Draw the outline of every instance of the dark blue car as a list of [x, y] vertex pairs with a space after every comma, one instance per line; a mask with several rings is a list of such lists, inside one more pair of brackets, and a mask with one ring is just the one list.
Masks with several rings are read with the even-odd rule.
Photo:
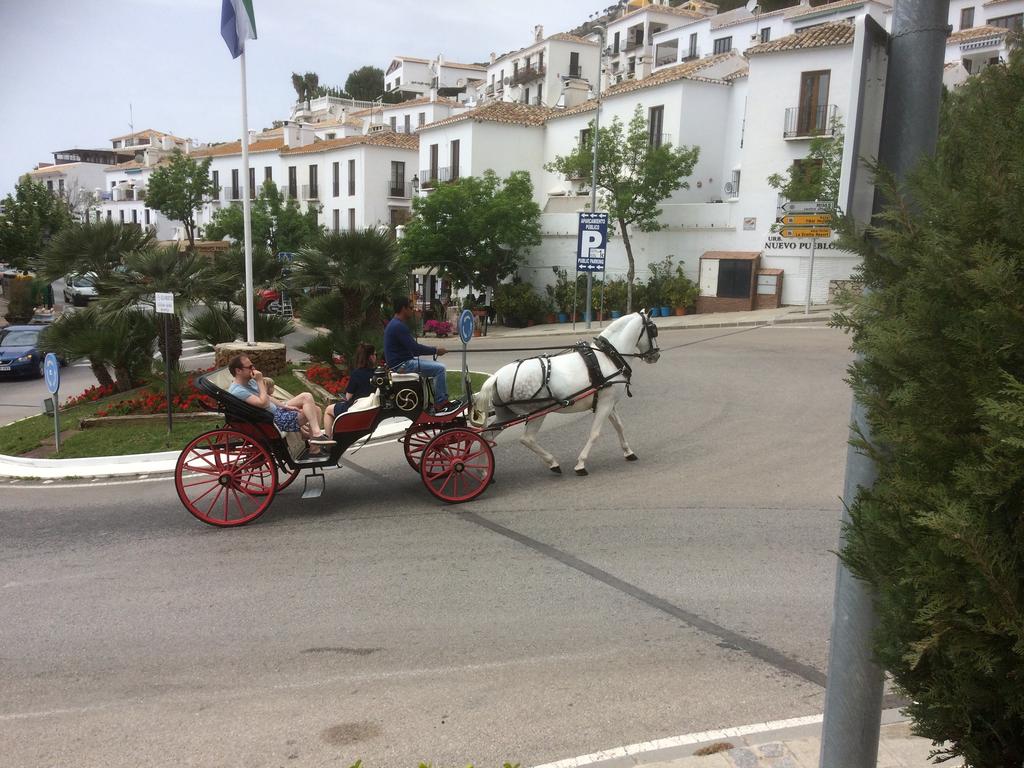
[[15, 376], [24, 376], [43, 377], [45, 355], [38, 348], [39, 336], [46, 326], [39, 325], [12, 325], [0, 329], [0, 377]]

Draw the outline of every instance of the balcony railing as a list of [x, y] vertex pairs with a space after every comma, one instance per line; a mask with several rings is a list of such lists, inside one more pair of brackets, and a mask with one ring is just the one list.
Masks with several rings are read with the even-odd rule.
[[823, 136], [834, 136], [836, 132], [835, 120], [837, 112], [837, 105], [821, 105], [813, 108], [797, 107], [786, 108], [783, 139]]
[[583, 77], [582, 72], [582, 68], [579, 66], [570, 66], [568, 70], [568, 77], [573, 78], [579, 79]]
[[637, 39], [627, 40], [622, 50], [624, 52], [628, 52], [643, 47], [644, 43], [642, 37]]
[[319, 200], [319, 189], [318, 185], [303, 185], [301, 192], [301, 200]]
[[671, 143], [672, 136], [668, 133], [652, 134], [649, 133], [648, 139], [651, 146], [658, 147]]
[[513, 77], [513, 84], [519, 84], [526, 83], [544, 76], [547, 68], [543, 65], [526, 67], [519, 70]]
[[280, 193], [283, 199], [298, 199], [298, 187], [286, 185], [280, 187]]
[[387, 196], [393, 198], [411, 198], [413, 195], [413, 186], [411, 182], [406, 182], [392, 179], [387, 181]]
[[419, 185], [421, 189], [427, 189], [435, 187], [440, 183], [449, 182], [453, 177], [449, 167], [421, 170]]
[[494, 84], [490, 84], [486, 86], [485, 91], [485, 95], [490, 96], [494, 94], [495, 88]]

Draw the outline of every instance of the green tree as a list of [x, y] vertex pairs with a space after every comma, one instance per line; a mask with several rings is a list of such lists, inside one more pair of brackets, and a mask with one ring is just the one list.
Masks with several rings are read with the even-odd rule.
[[318, 337], [300, 348], [315, 358], [330, 363], [333, 350], [350, 356], [359, 341], [379, 342], [394, 296], [403, 292], [405, 271], [399, 260], [395, 240], [390, 234], [368, 229], [359, 231], [323, 234], [316, 243], [300, 250], [292, 263], [289, 284], [294, 291], [309, 289], [320, 293], [303, 305], [303, 318], [307, 323], [328, 328], [329, 333]]
[[868, 291], [834, 319], [852, 334], [853, 348], [862, 356], [849, 370], [855, 396], [865, 406], [875, 444], [855, 443], [875, 460], [879, 478], [870, 492], [862, 489], [851, 507], [843, 557], [853, 572], [873, 586], [879, 619], [874, 653], [908, 699], [916, 733], [947, 746], [942, 754], [962, 758], [973, 768], [1024, 766], [1024, 338], [1024, 77], [1024, 51], [1016, 50], [1006, 65], [990, 66], [947, 97], [943, 106], [937, 154], [923, 162], [901, 189], [884, 172], [878, 181], [886, 206], [867, 239], [846, 230], [842, 245], [863, 255], [862, 277]]
[[480, 177], [466, 177], [439, 186], [428, 195], [413, 199], [413, 217], [406, 226], [405, 236], [401, 243], [403, 253], [409, 265], [443, 265], [453, 262], [458, 266], [446, 269], [455, 285], [465, 285], [468, 278], [476, 286], [496, 286], [498, 282], [516, 271], [530, 248], [540, 243], [540, 209], [533, 197], [533, 189], [528, 172], [516, 171], [503, 181], [489, 169]]
[[4, 212], [0, 217], [0, 260], [18, 268], [27, 268], [39, 258], [51, 239], [62, 229], [71, 223], [72, 218], [65, 203], [41, 183], [34, 181], [26, 174], [18, 181], [13, 195], [7, 195], [3, 202]]
[[[318, 207], [309, 207], [304, 213], [295, 199], [284, 199], [276, 185], [269, 181], [264, 183], [250, 207], [253, 244], [265, 246], [273, 254], [283, 251], [293, 252], [315, 240], [324, 229], [318, 223]], [[219, 209], [204, 230], [204, 236], [211, 240], [219, 240], [227, 236], [241, 244], [244, 236], [242, 206], [232, 205]]]
[[367, 65], [352, 71], [348, 76], [345, 83], [345, 90], [354, 99], [366, 101], [373, 101], [381, 97], [384, 92], [384, 71], [377, 67]]
[[158, 210], [170, 219], [181, 221], [184, 226], [190, 249], [194, 249], [196, 229], [196, 212], [218, 192], [209, 174], [211, 158], [200, 161], [185, 155], [179, 150], [174, 150], [167, 164], [163, 164], [154, 169], [149, 179], [146, 202], [149, 207]]
[[[622, 237], [627, 257], [627, 312], [632, 310], [633, 285], [635, 278], [635, 263], [629, 232], [634, 227], [644, 232], [660, 231], [665, 226], [658, 220], [662, 212], [658, 205], [676, 190], [690, 187], [684, 179], [691, 174], [699, 156], [699, 147], [672, 146], [670, 142], [651, 142], [648, 121], [641, 106], [637, 106], [627, 128], [616, 116], [609, 127], [599, 128], [597, 140], [597, 184], [600, 205], [609, 212], [609, 217]], [[570, 155], [556, 157], [546, 168], [571, 178], [592, 179], [594, 125], [592, 120], [587, 136]]]
[[798, 201], [826, 201], [838, 203], [844, 140], [842, 120], [836, 117], [831, 120], [829, 135], [814, 137], [810, 142], [807, 157], [789, 166], [784, 175], [777, 173], [770, 175], [767, 180], [770, 187], [778, 190], [787, 200]]
[[96, 222], [73, 223], [60, 231], [51, 241], [36, 264], [37, 271], [50, 282], [66, 274], [94, 272], [101, 279], [107, 279], [113, 271], [122, 265], [127, 254], [146, 248], [152, 241], [152, 234], [137, 227], [127, 226], [107, 220]]

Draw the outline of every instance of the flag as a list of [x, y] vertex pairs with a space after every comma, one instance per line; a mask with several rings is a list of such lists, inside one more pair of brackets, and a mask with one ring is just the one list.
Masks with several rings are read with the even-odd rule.
[[257, 39], [252, 0], [222, 0], [221, 34], [231, 52], [233, 58], [238, 58], [244, 51], [246, 39]]

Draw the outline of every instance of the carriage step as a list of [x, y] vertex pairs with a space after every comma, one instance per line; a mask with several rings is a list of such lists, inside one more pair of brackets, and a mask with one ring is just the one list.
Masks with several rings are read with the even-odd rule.
[[331, 463], [331, 456], [329, 452], [325, 452], [318, 455], [310, 455], [305, 452], [294, 462], [297, 467], [304, 468], [324, 466]]
[[325, 489], [325, 479], [324, 475], [317, 473], [305, 475], [303, 490], [301, 496], [302, 499], [312, 499], [319, 498], [323, 493]]

